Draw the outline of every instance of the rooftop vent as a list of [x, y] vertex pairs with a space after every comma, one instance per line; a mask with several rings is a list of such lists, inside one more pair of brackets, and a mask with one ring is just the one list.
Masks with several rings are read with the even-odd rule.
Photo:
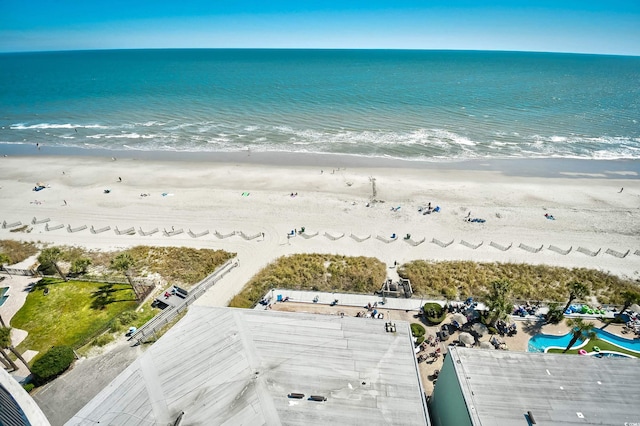
[[289, 398], [300, 399], [304, 398], [305, 395], [301, 393], [292, 393], [288, 394], [288, 396]]

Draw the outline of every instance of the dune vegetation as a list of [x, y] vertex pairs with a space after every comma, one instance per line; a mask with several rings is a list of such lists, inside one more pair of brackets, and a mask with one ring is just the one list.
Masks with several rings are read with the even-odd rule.
[[400, 265], [398, 272], [401, 277], [410, 279], [414, 293], [426, 297], [443, 298], [449, 300], [462, 300], [469, 296], [483, 298], [487, 295], [492, 281], [507, 280], [511, 283], [511, 297], [516, 300], [545, 301], [562, 301], [568, 299], [567, 284], [571, 282], [581, 282], [587, 286], [590, 296], [595, 298], [599, 304], [623, 304], [622, 292], [637, 287], [637, 283], [598, 270], [582, 268], [566, 268], [553, 266], [507, 263], [479, 263], [468, 261], [445, 261], [439, 262], [419, 260]]
[[338, 255], [322, 254], [297, 254], [279, 258], [254, 276], [231, 301], [229, 306], [234, 307], [249, 308], [255, 305], [266, 293], [269, 289], [274, 288], [335, 292], [370, 293], [380, 290], [386, 276], [386, 265], [378, 259], [367, 257], [350, 257]]

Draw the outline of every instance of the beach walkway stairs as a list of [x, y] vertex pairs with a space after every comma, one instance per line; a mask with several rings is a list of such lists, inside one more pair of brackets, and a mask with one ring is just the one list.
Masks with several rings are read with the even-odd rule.
[[157, 331], [169, 324], [174, 318], [183, 312], [198, 298], [230, 272], [239, 265], [237, 257], [229, 260], [215, 271], [193, 287], [184, 298], [179, 298], [180, 302], [174, 305], [169, 305], [157, 315], [134, 332], [127, 340], [132, 341], [134, 346], [145, 342], [155, 337]]

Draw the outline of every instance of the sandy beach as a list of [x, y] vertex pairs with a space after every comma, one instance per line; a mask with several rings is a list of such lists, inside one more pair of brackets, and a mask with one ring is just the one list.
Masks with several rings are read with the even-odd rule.
[[[506, 171], [454, 164], [436, 164], [384, 167], [383, 161], [344, 162], [321, 156], [298, 162], [258, 164], [251, 161], [227, 162], [42, 155], [0, 158], [0, 222], [28, 224], [30, 232], [11, 232], [10, 227], [0, 229], [0, 238], [84, 246], [102, 251], [142, 244], [198, 247], [236, 251], [242, 264], [233, 278], [212, 289], [199, 303], [225, 305], [250, 277], [275, 258], [293, 253], [310, 252], [373, 256], [391, 265], [416, 259], [494, 261], [595, 268], [635, 279], [640, 277], [640, 209], [640, 185], [637, 162], [619, 163], [615, 171], [604, 173], [562, 172], [562, 162], [550, 172], [530, 173], [532, 166], [518, 174], [517, 163]], [[423, 214], [429, 204], [440, 207], [439, 212]], [[116, 230], [135, 229], [134, 235], [117, 235]], [[288, 237], [287, 233], [305, 227], [305, 234]], [[38, 192], [33, 190], [38, 182], [46, 187]], [[34, 219], [47, 222], [31, 224]], [[469, 222], [466, 218], [485, 220]], [[141, 234], [158, 229], [151, 235]]]

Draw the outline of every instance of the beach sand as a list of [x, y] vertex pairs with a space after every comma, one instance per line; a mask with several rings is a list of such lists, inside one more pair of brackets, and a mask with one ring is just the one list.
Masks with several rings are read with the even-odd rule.
[[[330, 157], [310, 157], [301, 162], [256, 164], [250, 161], [229, 162], [66, 156], [0, 157], [0, 222], [29, 224], [30, 233], [0, 229], [0, 238], [83, 246], [107, 251], [137, 245], [184, 246], [226, 250], [237, 253], [242, 265], [197, 302], [223, 307], [257, 271], [276, 258], [294, 253], [328, 253], [375, 257], [390, 265], [416, 259], [494, 261], [594, 268], [635, 279], [640, 278], [640, 232], [640, 185], [637, 162], [619, 163], [615, 173], [562, 172], [562, 163], [553, 163], [553, 173], [518, 173], [517, 161], [507, 171], [460, 164], [416, 165], [385, 167], [383, 161], [338, 161]], [[417, 210], [429, 204], [441, 207], [439, 212], [425, 215]], [[289, 238], [289, 231], [303, 227], [309, 235]], [[135, 235], [116, 235], [115, 229], [135, 228]], [[607, 249], [629, 254], [624, 259], [605, 253]], [[549, 250], [549, 245], [572, 251], [565, 255]], [[535, 168], [523, 161], [529, 171], [552, 164], [540, 161]], [[536, 253], [519, 248], [519, 244], [542, 249]], [[466, 216], [487, 220], [483, 223], [465, 221]], [[145, 237], [139, 233], [157, 228], [159, 232]], [[413, 242], [424, 242], [414, 246], [402, 238], [409, 233]], [[593, 257], [577, 250], [581, 247], [598, 254]], [[32, 189], [39, 181], [47, 187], [37, 192]], [[163, 234], [163, 230], [184, 232], [170, 237]], [[50, 219], [48, 223], [31, 224], [32, 219]], [[95, 234], [89, 231], [109, 226], [110, 230]], [[443, 249], [432, 239], [452, 244]], [[46, 232], [45, 225], [65, 227]], [[197, 238], [188, 235], [206, 231], [210, 233]], [[399, 239], [387, 243], [394, 232]], [[545, 219], [545, 213], [555, 216], [555, 220]], [[238, 234], [220, 239], [215, 232], [223, 235]], [[75, 233], [67, 230], [85, 227]]]

